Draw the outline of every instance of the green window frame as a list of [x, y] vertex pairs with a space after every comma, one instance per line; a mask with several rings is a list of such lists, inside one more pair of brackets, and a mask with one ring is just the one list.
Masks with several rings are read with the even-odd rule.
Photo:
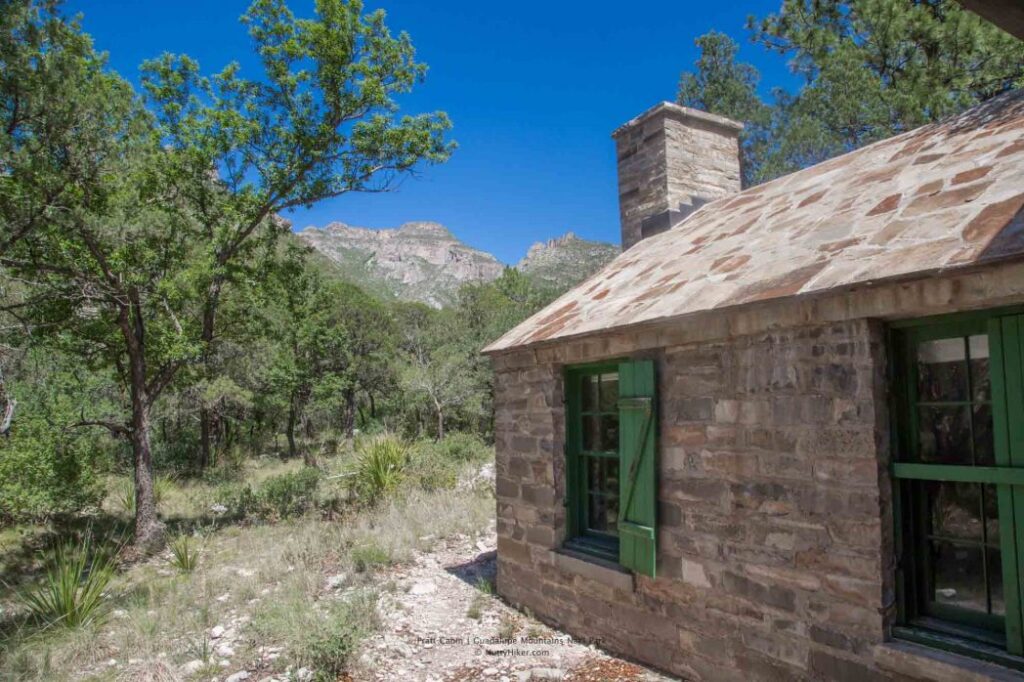
[[620, 564], [625, 568], [654, 577], [656, 560], [656, 478], [657, 424], [655, 366], [651, 360], [622, 360], [566, 368], [565, 377], [566, 415], [566, 470], [567, 548]]
[[893, 459], [894, 507], [896, 525], [898, 622], [893, 634], [1024, 670], [1024, 628], [1022, 622], [1021, 586], [1024, 515], [1024, 391], [1024, 314], [1003, 310], [927, 319], [896, 324], [891, 331], [891, 364], [894, 401]]

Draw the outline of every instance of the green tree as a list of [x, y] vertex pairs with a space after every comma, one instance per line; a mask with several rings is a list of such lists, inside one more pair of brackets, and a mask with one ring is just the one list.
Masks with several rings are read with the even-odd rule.
[[952, 0], [831, 0], [784, 0], [779, 11], [761, 19], [751, 17], [748, 24], [755, 42], [788, 58], [791, 68], [804, 82], [795, 94], [776, 88], [769, 103], [760, 102], [756, 96], [757, 72], [752, 66], [735, 62], [735, 44], [720, 34], [710, 33], [697, 40], [703, 52], [694, 72], [682, 75], [678, 101], [743, 121], [751, 128], [744, 135], [744, 177], [748, 183], [762, 182], [945, 117], [1024, 84], [1024, 44], [964, 9]]
[[[211, 375], [219, 334], [217, 317], [224, 288], [249, 276], [244, 264], [253, 262], [248, 252], [257, 247], [254, 235], [271, 237], [287, 228], [276, 216], [285, 210], [353, 192], [384, 192], [423, 162], [438, 163], [447, 160], [454, 146], [443, 138], [451, 126], [445, 113], [397, 116], [396, 96], [410, 91], [426, 74], [426, 65], [417, 62], [409, 35], [391, 36], [382, 10], [364, 14], [360, 0], [316, 0], [316, 20], [297, 19], [282, 0], [256, 0], [243, 17], [265, 72], [259, 80], [244, 79], [239, 64], [230, 64], [214, 77], [202, 77], [198, 64], [189, 57], [167, 54], [144, 65], [143, 83], [159, 121], [161, 136], [177, 153], [168, 181], [187, 200], [186, 209], [202, 230], [206, 251], [201, 260], [208, 268], [202, 275], [203, 300], [202, 333], [204, 364]], [[213, 414], [206, 407], [201, 410], [201, 466], [211, 459]]]
[[[264, 312], [257, 318], [267, 336], [276, 339], [267, 369], [268, 385], [284, 397], [287, 405], [286, 432], [290, 457], [298, 454], [297, 431], [309, 433], [308, 409], [314, 401], [336, 414], [347, 437], [352, 436], [356, 413], [356, 400], [360, 391], [370, 395], [387, 380], [393, 331], [391, 320], [384, 307], [353, 285], [327, 279], [306, 260], [308, 249], [290, 244], [263, 289], [264, 302], [258, 309]], [[315, 465], [314, 453], [307, 447], [302, 451], [308, 465]]]
[[783, 101], [787, 123], [780, 131], [770, 173], [781, 174], [942, 118], [1024, 84], [1024, 44], [950, 0], [876, 0], [834, 1], [786, 0], [778, 12], [759, 21], [750, 19], [755, 41], [788, 57], [793, 71], [802, 77], [806, 85], [793, 98]]
[[[156, 514], [152, 476], [151, 418], [156, 401], [186, 367], [206, 362], [217, 339], [216, 316], [226, 284], [251, 285], [259, 244], [271, 244], [286, 228], [276, 212], [355, 190], [381, 190], [422, 161], [444, 161], [451, 148], [442, 138], [449, 125], [443, 114], [396, 118], [392, 94], [406, 91], [423, 75], [424, 67], [414, 62], [408, 36], [391, 37], [379, 12], [363, 16], [359, 2], [320, 0], [315, 20], [296, 20], [281, 1], [257, 0], [245, 16], [266, 73], [262, 81], [243, 80], [234, 64], [210, 80], [201, 77], [193, 60], [168, 56], [147, 65], [145, 83], [153, 113], [145, 109], [126, 82], [108, 71], [75, 24], [59, 15], [53, 3], [21, 3], [25, 11], [6, 14], [0, 55], [39, 74], [42, 94], [87, 86], [72, 117], [58, 117], [37, 129], [19, 122], [25, 95], [13, 79], [1, 79], [5, 129], [0, 169], [30, 164], [34, 148], [56, 156], [38, 172], [54, 175], [41, 180], [31, 171], [1, 173], [5, 197], [28, 197], [44, 208], [44, 219], [32, 219], [30, 229], [6, 217], [34, 216], [21, 199], [4, 204], [1, 265], [28, 285], [28, 295], [11, 311], [25, 321], [32, 340], [79, 359], [86, 367], [110, 371], [118, 378], [122, 399], [118, 413], [82, 422], [102, 426], [131, 442], [136, 486], [135, 546], [145, 552], [163, 543], [163, 527]], [[61, 210], [50, 210], [40, 186], [63, 186]], [[82, 136], [61, 127], [86, 120], [96, 131]], [[70, 67], [49, 71], [40, 65], [66, 59]]]
[[713, 30], [694, 40], [701, 53], [693, 71], [683, 73], [680, 79], [677, 96], [678, 104], [722, 115], [745, 124], [741, 137], [741, 168], [744, 187], [755, 184], [760, 177], [762, 161], [770, 132], [771, 108], [761, 100], [757, 92], [761, 74], [753, 65], [736, 61], [738, 46], [728, 35]]

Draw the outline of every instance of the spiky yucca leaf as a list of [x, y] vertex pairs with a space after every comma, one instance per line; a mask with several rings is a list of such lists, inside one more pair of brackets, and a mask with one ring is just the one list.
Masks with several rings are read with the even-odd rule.
[[387, 496], [398, 488], [409, 461], [410, 446], [407, 442], [392, 434], [382, 434], [360, 443], [355, 478], [358, 492], [363, 499], [371, 503]]
[[116, 567], [116, 552], [98, 546], [91, 535], [87, 535], [78, 543], [73, 539], [64, 540], [54, 549], [41, 584], [35, 589], [22, 594], [22, 603], [42, 627], [49, 628], [56, 626], [74, 628], [90, 624], [106, 614], [107, 605], [104, 593], [115, 575]]

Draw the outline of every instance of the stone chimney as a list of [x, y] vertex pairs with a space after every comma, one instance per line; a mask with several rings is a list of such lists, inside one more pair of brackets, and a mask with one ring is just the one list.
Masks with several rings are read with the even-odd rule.
[[727, 118], [663, 101], [619, 128], [611, 135], [616, 143], [622, 242], [622, 249], [626, 250], [642, 239], [670, 229], [701, 205], [713, 199], [740, 191], [741, 183], [738, 137], [743, 125]]

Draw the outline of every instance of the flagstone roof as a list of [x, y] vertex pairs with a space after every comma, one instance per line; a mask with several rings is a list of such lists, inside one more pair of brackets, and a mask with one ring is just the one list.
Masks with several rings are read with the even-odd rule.
[[707, 204], [666, 232], [644, 239], [611, 262], [607, 267], [489, 345], [483, 352], [494, 352], [761, 301], [820, 293], [890, 279], [927, 275], [1024, 255], [1024, 90], [993, 99], [946, 121], [914, 130]]

